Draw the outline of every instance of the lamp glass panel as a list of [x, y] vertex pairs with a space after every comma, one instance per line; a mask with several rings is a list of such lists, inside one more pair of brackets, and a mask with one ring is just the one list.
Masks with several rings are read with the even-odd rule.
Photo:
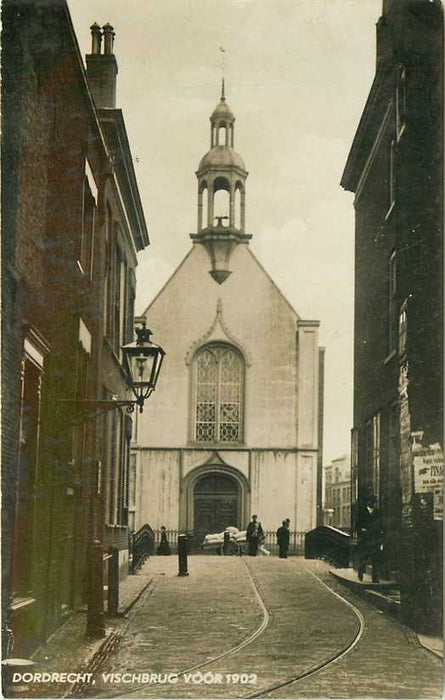
[[129, 361], [133, 386], [138, 387], [146, 387], [152, 385], [152, 379], [153, 369], [156, 358], [157, 357], [153, 354], [148, 355], [143, 353], [140, 353], [130, 356]]
[[153, 388], [155, 388], [165, 353], [162, 351], [158, 351], [156, 356], [156, 360], [153, 366], [152, 373], [152, 382]]

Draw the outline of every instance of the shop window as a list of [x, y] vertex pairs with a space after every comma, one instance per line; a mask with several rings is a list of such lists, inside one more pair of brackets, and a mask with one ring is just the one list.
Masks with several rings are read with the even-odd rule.
[[135, 298], [135, 284], [134, 273], [127, 269], [126, 307], [125, 328], [125, 332], [123, 340], [123, 344], [128, 343], [133, 341], [134, 331], [134, 320]]
[[120, 350], [122, 327], [122, 306], [123, 302], [122, 295], [123, 273], [123, 261], [120, 248], [117, 245], [114, 252], [113, 269], [112, 267], [113, 290], [113, 309], [112, 311], [114, 324], [112, 338], [112, 345], [114, 352], [118, 355], [120, 354]]
[[111, 209], [107, 202], [105, 213], [105, 264], [104, 287], [104, 328], [105, 336], [109, 339], [111, 339], [112, 333], [112, 316], [110, 312], [112, 291], [112, 278], [111, 274], [113, 242], [113, 221]]
[[388, 262], [388, 341], [389, 339], [388, 346], [389, 354], [396, 350], [397, 346], [398, 327], [397, 308], [397, 281], [396, 277], [397, 273], [396, 258], [396, 252], [394, 251], [391, 255]]
[[391, 140], [389, 154], [389, 162], [388, 185], [388, 209], [386, 214], [385, 219], [388, 219], [394, 208], [396, 201], [396, 170], [395, 166], [396, 152], [396, 145], [394, 140]]
[[[106, 242], [106, 258], [105, 265], [104, 314], [105, 334], [108, 339], [113, 350], [119, 357], [121, 345], [125, 342], [124, 338], [128, 332], [127, 319], [127, 306], [131, 301], [131, 292], [128, 288], [129, 283], [127, 265], [118, 242], [120, 236], [119, 225], [113, 221], [110, 207], [106, 207], [106, 232], [105, 236]], [[134, 302], [134, 290], [133, 292], [133, 304]]]
[[24, 342], [24, 350], [22, 362], [19, 437], [19, 446], [15, 487], [15, 510], [14, 514], [11, 583], [13, 597], [25, 597], [31, 594], [34, 584], [34, 568], [36, 525], [36, 501], [38, 486], [38, 475], [40, 444], [40, 424], [41, 394], [45, 356], [49, 348], [38, 333], [32, 330]]
[[405, 68], [399, 67], [397, 71], [396, 100], [396, 117], [397, 137], [399, 140], [405, 129], [407, 105], [407, 73]]
[[79, 260], [82, 271], [87, 277], [90, 282], [92, 280], [93, 264], [94, 238], [95, 223], [97, 204], [97, 189], [91, 169], [87, 159], [85, 162], [85, 171], [82, 201], [82, 229], [81, 234]]
[[406, 349], [407, 339], [407, 305], [406, 300], [400, 308], [398, 323], [399, 329], [398, 328], [399, 333], [398, 344], [399, 355], [401, 356], [405, 353]]
[[378, 505], [380, 501], [380, 413], [376, 413], [366, 424], [365, 440], [366, 458], [366, 478], [368, 485], [377, 499]]

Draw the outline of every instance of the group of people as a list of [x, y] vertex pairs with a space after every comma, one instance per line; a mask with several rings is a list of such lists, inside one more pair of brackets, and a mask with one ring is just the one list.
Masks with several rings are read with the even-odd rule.
[[[248, 544], [248, 554], [251, 556], [256, 556], [259, 548], [264, 540], [264, 531], [261, 524], [258, 520], [258, 516], [254, 514], [246, 530], [246, 540]], [[277, 542], [279, 547], [279, 558], [287, 558], [290, 539], [290, 519], [288, 518], [282, 521], [282, 525], [276, 531]]]
[[[370, 561], [372, 568], [372, 583], [379, 583], [379, 565], [383, 544], [383, 534], [381, 518], [377, 505], [377, 500], [374, 495], [370, 495], [365, 500], [358, 503], [356, 515], [356, 529], [357, 533], [359, 562], [357, 571], [359, 580], [363, 580], [366, 564]], [[248, 554], [255, 557], [265, 538], [263, 527], [256, 514], [254, 514], [246, 530], [246, 539], [248, 546]], [[290, 519], [286, 518], [276, 532], [277, 541], [279, 550], [279, 558], [287, 558], [290, 540]], [[167, 556], [172, 553], [168, 542], [166, 528], [162, 525], [160, 543], [157, 549], [157, 554]]]
[[[257, 515], [253, 515], [246, 531], [246, 540], [248, 544], [248, 554], [251, 556], [256, 556], [261, 545], [265, 538], [263, 527], [259, 521]], [[286, 518], [276, 532], [277, 541], [279, 549], [279, 558], [287, 558], [290, 539], [290, 519]], [[171, 555], [170, 547], [168, 542], [166, 528], [162, 525], [160, 543], [157, 549], [157, 555]]]
[[[372, 568], [372, 583], [379, 583], [379, 564], [381, 556], [383, 537], [382, 523], [379, 511], [377, 507], [377, 500], [374, 495], [370, 495], [364, 501], [359, 502], [356, 515], [356, 529], [357, 533], [359, 562], [357, 571], [359, 580], [363, 580], [366, 564], [370, 561]], [[246, 531], [246, 539], [248, 546], [248, 555], [257, 557], [258, 551], [265, 539], [265, 534], [261, 523], [256, 514], [253, 514]], [[287, 558], [290, 540], [290, 519], [286, 518], [276, 532], [276, 536], [279, 550], [279, 558]], [[168, 542], [166, 528], [162, 525], [160, 543], [157, 549], [157, 555], [171, 555], [171, 550]]]
[[[359, 580], [363, 580], [367, 563], [371, 563], [371, 571], [372, 583], [379, 583], [379, 570], [381, 562], [384, 538], [384, 529], [380, 512], [377, 507], [377, 497], [371, 494], [358, 503], [356, 515], [356, 526], [358, 545], [358, 568], [357, 572]], [[261, 524], [258, 520], [257, 515], [252, 515], [252, 519], [247, 528], [246, 539], [248, 543], [248, 554], [256, 557], [259, 547], [264, 540], [264, 532]], [[282, 525], [277, 529], [276, 534], [279, 551], [279, 558], [287, 558], [290, 539], [290, 520], [288, 518], [282, 521]]]

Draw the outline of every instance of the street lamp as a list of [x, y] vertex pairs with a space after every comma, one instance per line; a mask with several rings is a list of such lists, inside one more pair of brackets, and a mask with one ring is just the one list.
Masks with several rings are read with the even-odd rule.
[[144, 318], [141, 322], [142, 328], [136, 328], [137, 340], [121, 347], [125, 374], [128, 387], [132, 389], [137, 400], [120, 400], [115, 397], [111, 399], [57, 399], [58, 412], [65, 408], [68, 414], [68, 420], [71, 426], [82, 423], [95, 417], [102, 412], [124, 407], [130, 412], [134, 411], [136, 405], [139, 406], [139, 412], [143, 412], [144, 403], [155, 390], [165, 353], [162, 347], [150, 341], [152, 331], [146, 328], [146, 323]]
[[142, 328], [136, 328], [137, 340], [122, 347], [124, 367], [128, 384], [131, 388], [136, 398], [136, 403], [139, 407], [139, 412], [142, 413], [145, 400], [149, 398], [152, 393], [155, 389], [165, 353], [162, 347], [150, 341], [152, 331], [146, 328], [146, 323], [143, 319]]

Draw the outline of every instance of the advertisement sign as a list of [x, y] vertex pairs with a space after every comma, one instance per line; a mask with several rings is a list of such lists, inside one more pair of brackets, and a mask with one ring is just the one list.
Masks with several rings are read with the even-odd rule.
[[434, 519], [442, 519], [443, 515], [443, 473], [444, 469], [443, 460], [443, 452], [440, 445], [437, 443], [428, 447], [423, 447], [415, 443], [413, 447], [414, 481], [416, 493], [434, 493]]

